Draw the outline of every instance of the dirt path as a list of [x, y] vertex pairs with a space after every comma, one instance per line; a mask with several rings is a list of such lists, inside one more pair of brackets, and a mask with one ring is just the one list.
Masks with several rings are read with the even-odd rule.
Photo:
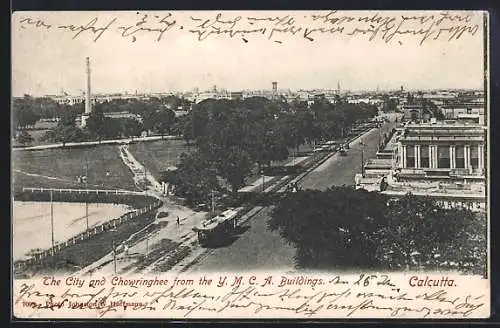
[[133, 177], [135, 185], [140, 189], [145, 190], [149, 193], [154, 196], [158, 198], [162, 198], [165, 196], [163, 190], [163, 185], [155, 179], [151, 172], [134, 157], [129, 150], [128, 144], [120, 145], [120, 156], [125, 165], [130, 169], [134, 176]]

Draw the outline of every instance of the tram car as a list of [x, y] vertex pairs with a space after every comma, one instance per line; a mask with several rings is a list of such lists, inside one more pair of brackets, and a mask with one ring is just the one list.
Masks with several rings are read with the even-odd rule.
[[201, 246], [211, 246], [219, 244], [232, 235], [238, 226], [239, 213], [242, 208], [237, 208], [235, 209], [229, 209], [210, 219], [204, 221], [199, 225], [193, 229], [198, 235], [198, 241]]

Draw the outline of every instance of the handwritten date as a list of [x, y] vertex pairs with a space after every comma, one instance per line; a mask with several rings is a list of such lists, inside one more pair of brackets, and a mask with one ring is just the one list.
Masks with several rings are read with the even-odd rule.
[[110, 317], [132, 312], [151, 313], [161, 316], [164, 311], [179, 317], [197, 317], [229, 315], [234, 311], [243, 309], [248, 313], [267, 315], [299, 315], [307, 317], [326, 316], [339, 316], [354, 317], [363, 316], [363, 312], [372, 314], [377, 312], [382, 317], [438, 317], [466, 318], [485, 306], [485, 296], [481, 294], [463, 296], [450, 293], [444, 289], [427, 291], [411, 289], [405, 291], [385, 275], [362, 275], [348, 279], [338, 276], [325, 279], [325, 283], [312, 286], [285, 285], [266, 283], [244, 283], [221, 287], [216, 284], [184, 286], [177, 285], [134, 288], [123, 286], [105, 286], [91, 290], [74, 286], [51, 286], [22, 283], [15, 291], [14, 306], [40, 311], [95, 310], [100, 317]]

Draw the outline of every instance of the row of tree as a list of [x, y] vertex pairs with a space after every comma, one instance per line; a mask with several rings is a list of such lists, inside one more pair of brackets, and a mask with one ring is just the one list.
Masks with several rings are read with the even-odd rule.
[[[42, 137], [42, 141], [61, 142], [64, 144], [70, 142], [76, 142], [96, 140], [101, 141], [107, 139], [126, 137], [134, 138], [141, 135], [144, 131], [148, 132], [152, 131], [163, 135], [170, 132], [170, 128], [175, 120], [175, 113], [169, 109], [163, 109], [156, 111], [143, 113], [144, 117], [142, 119], [131, 117], [115, 118], [107, 117], [99, 106], [96, 106], [87, 119], [86, 124], [84, 128], [76, 125], [76, 113], [72, 112], [68, 113], [60, 118], [56, 127], [46, 132]], [[18, 137], [27, 134], [24, 130]]]
[[[34, 97], [26, 95], [22, 98], [14, 98], [12, 104], [12, 125], [13, 131], [32, 127], [41, 119], [55, 119], [70, 115], [79, 115], [83, 114], [85, 107], [84, 103], [80, 102], [73, 105], [65, 104], [61, 104], [48, 97]], [[104, 113], [125, 112], [147, 117], [149, 113], [163, 112], [165, 109], [176, 110], [180, 109], [187, 110], [192, 106], [188, 100], [171, 95], [162, 98], [153, 97], [146, 99], [139, 99], [135, 98], [125, 99], [114, 99], [109, 101], [99, 102], [94, 104], [94, 110]], [[152, 123], [154, 117], [150, 117], [149, 127], [146, 121], [146, 129], [153, 130]]]
[[188, 144], [192, 142], [198, 147], [196, 151], [182, 157], [176, 173], [167, 173], [162, 179], [177, 186], [176, 193], [192, 202], [204, 202], [209, 200], [211, 191], [224, 189], [218, 185], [217, 181], [225, 181], [233, 194], [245, 184], [245, 179], [253, 173], [259, 173], [264, 166], [270, 167], [273, 161], [281, 161], [287, 159], [290, 151], [305, 143], [313, 144], [326, 140], [342, 138], [348, 134], [351, 126], [357, 121], [370, 119], [377, 114], [376, 106], [348, 104], [340, 99], [333, 104], [324, 98], [318, 98], [310, 107], [304, 102], [294, 102], [274, 101], [261, 97], [253, 97], [240, 100], [205, 100], [194, 106], [191, 112], [174, 124], [174, 130], [181, 134]]
[[323, 192], [308, 190], [287, 195], [274, 209], [271, 219], [268, 223], [271, 230], [279, 230], [280, 235], [297, 247], [296, 264], [299, 268], [316, 269], [364, 269], [371, 270], [404, 269], [422, 267], [428, 270], [450, 269], [476, 273], [484, 273], [486, 257], [486, 218], [466, 209], [446, 209], [439, 206], [432, 200], [408, 195], [397, 201], [391, 201], [385, 196], [379, 193], [353, 189], [349, 187], [333, 187]]

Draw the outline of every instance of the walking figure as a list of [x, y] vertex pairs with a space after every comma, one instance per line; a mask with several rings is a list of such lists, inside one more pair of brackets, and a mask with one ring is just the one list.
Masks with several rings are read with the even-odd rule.
[[178, 215], [177, 218], [177, 225], [180, 225], [180, 220]]

